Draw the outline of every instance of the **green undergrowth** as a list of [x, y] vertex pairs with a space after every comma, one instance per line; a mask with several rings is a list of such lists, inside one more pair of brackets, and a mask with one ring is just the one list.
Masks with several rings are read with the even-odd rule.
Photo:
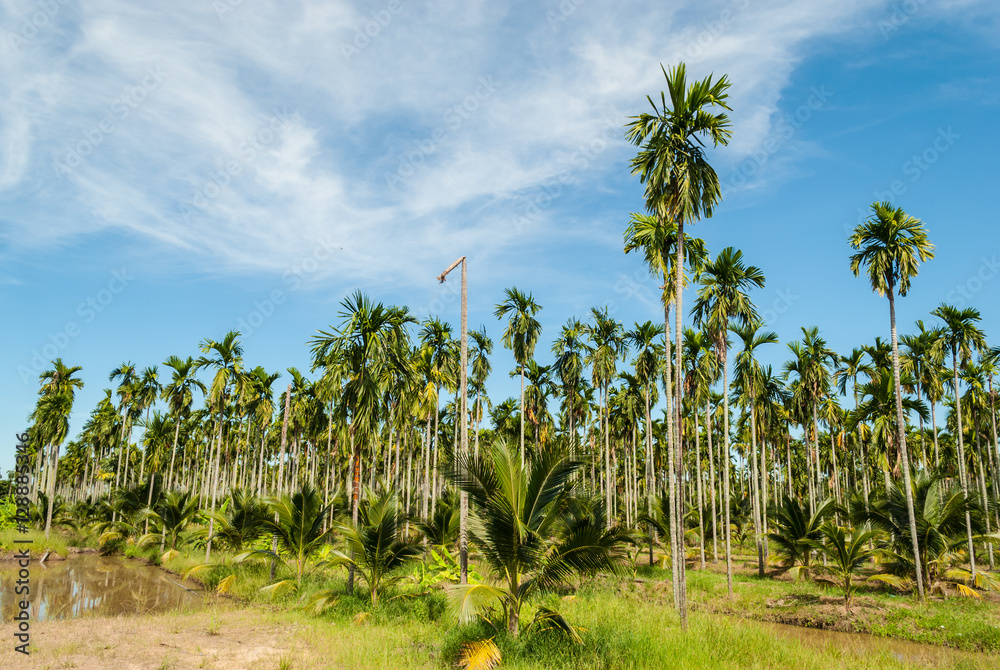
[[[26, 533], [21, 533], [14, 529], [0, 530], [0, 552], [6, 553], [11, 552], [16, 552], [27, 549], [32, 557], [38, 557], [47, 550], [51, 551], [65, 558], [69, 553], [69, 544], [64, 536], [56, 531], [51, 531], [49, 539], [45, 538], [44, 530], [30, 530]], [[15, 543], [15, 540], [31, 540], [31, 543]]]

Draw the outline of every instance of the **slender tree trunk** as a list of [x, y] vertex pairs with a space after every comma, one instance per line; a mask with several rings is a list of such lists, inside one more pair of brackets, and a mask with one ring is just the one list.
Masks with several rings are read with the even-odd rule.
[[693, 414], [696, 446], [695, 453], [696, 475], [697, 484], [696, 489], [699, 526], [699, 536], [700, 566], [701, 570], [705, 570], [705, 528], [703, 510], [704, 506], [700, 441], [699, 413], [696, 405]]
[[729, 403], [728, 362], [727, 348], [724, 344], [722, 356], [724, 383], [723, 392], [724, 418], [724, 442], [723, 465], [725, 521], [725, 545], [727, 569], [727, 580], [728, 596], [733, 597], [733, 577], [732, 554], [730, 490], [730, 453]]
[[767, 458], [767, 441], [763, 439], [760, 449], [760, 480], [761, 484], [760, 505], [760, 511], [762, 531], [761, 536], [763, 551], [763, 565], [766, 566], [769, 561], [768, 528], [767, 510], [768, 502], [768, 481]]
[[[676, 453], [675, 463], [678, 495], [683, 496], [683, 364], [682, 327], [683, 317], [684, 233], [684, 216], [677, 216], [677, 248], [675, 266], [676, 326], [674, 335], [676, 339], [675, 353], [676, 359], [675, 366], [676, 382], [675, 386], [676, 398], [675, 412], [677, 416], [675, 449]], [[688, 626], [686, 580], [686, 566], [684, 550], [683, 504], [678, 500], [678, 538], [679, 558], [680, 616], [682, 629], [686, 631]]]
[[47, 497], [47, 506], [45, 530], [45, 537], [48, 541], [50, 534], [51, 524], [55, 494], [55, 488], [60, 445], [57, 442], [49, 446], [50, 458], [49, 472], [47, 478], [47, 487], [46, 491]]
[[[439, 425], [439, 408], [437, 400], [439, 389], [436, 389], [435, 397], [436, 399], [435, 404], [434, 427], [431, 447], [432, 451], [431, 456], [431, 465], [432, 469], [431, 480], [430, 516], [433, 517], [436, 509], [436, 501], [438, 493], [438, 463], [439, 459], [438, 446], [439, 434], [440, 430]], [[522, 457], [523, 455], [523, 441], [522, 443]]]
[[[953, 347], [953, 378], [956, 410], [958, 455], [960, 481], [964, 495], [968, 500], [968, 478], [966, 466], [966, 459], [964, 445], [964, 434], [958, 371], [957, 352]], [[965, 516], [971, 573], [971, 580], [975, 582], [977, 571], [974, 545], [972, 539], [970, 511], [966, 506]]]
[[[676, 416], [673, 405], [676, 399], [673, 392], [673, 371], [669, 319], [670, 301], [664, 308], [664, 348], [664, 389], [667, 407], [668, 424], [666, 430], [668, 444], [667, 449], [667, 467], [668, 505], [672, 574], [672, 587], [675, 607], [679, 614], [681, 607], [679, 577], [679, 559], [677, 517], [677, 490], [675, 474], [675, 465], [676, 453], [674, 446], [676, 439], [675, 426]], [[664, 284], [669, 285], [669, 277], [664, 276]]]
[[431, 431], [431, 413], [428, 411], [425, 427], [425, 434], [422, 442], [423, 458], [424, 462], [423, 471], [422, 504], [422, 516], [425, 520], [429, 518], [430, 492], [430, 453]]
[[525, 376], [523, 363], [520, 366], [520, 456], [523, 463], [525, 457], [524, 438], [525, 433], [524, 414], [524, 382]]
[[[467, 295], [467, 260], [462, 260], [461, 289], [461, 326], [460, 363], [461, 369], [460, 378], [461, 394], [460, 415], [461, 419], [460, 430], [460, 452], [463, 458], [468, 458], [468, 413], [467, 408], [468, 400], [467, 377], [468, 356]], [[460, 584], [468, 584], [468, 522], [469, 504], [467, 492], [463, 489], [460, 493]]]
[[716, 501], [716, 486], [715, 465], [713, 441], [711, 418], [711, 409], [710, 398], [706, 398], [706, 426], [707, 444], [709, 456], [709, 488], [711, 500], [712, 538], [713, 563], [718, 564], [718, 519]]
[[750, 470], [749, 474], [751, 479], [750, 493], [752, 501], [752, 511], [758, 560], [758, 576], [763, 578], [765, 574], [762, 539], [762, 533], [760, 489], [760, 480], [758, 470], [758, 462], [756, 428], [756, 408], [752, 403], [750, 408], [751, 426], [751, 445]]
[[898, 438], [903, 464], [903, 476], [914, 559], [918, 594], [921, 601], [925, 600], [923, 578], [919, 548], [908, 454], [907, 450], [904, 418], [902, 404], [902, 392], [900, 378], [900, 369], [894, 300], [894, 286], [890, 283], [887, 293], [890, 309], [891, 335], [895, 397], [898, 429]]
[[[215, 512], [217, 494], [218, 490], [219, 472], [221, 456], [223, 423], [223, 414], [220, 407], [219, 425], [217, 439], [217, 444], [214, 468], [213, 467], [210, 508], [213, 513]], [[206, 553], [205, 562], [209, 563], [212, 543], [212, 537], [214, 530], [214, 518], [209, 517], [208, 539], [206, 546]], [[223, 396], [222, 405], [224, 408], [225, 400]]]
[[[979, 428], [980, 422], [980, 418], [978, 409], [976, 409], [975, 416], [976, 456], [978, 463], [978, 480], [980, 487], [980, 492], [984, 506], [984, 516], [986, 528], [986, 534], [991, 536], [992, 532], [991, 523], [988, 506], [988, 497], [985, 476], [986, 462], [983, 457], [983, 453]], [[994, 559], [992, 542], [985, 542], [990, 568], [991, 572], [994, 568]]]

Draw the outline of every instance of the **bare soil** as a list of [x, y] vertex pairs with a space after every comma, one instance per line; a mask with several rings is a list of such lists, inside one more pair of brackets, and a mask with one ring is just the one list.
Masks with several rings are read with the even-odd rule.
[[35, 622], [31, 629], [31, 654], [28, 659], [13, 651], [12, 645], [5, 644], [0, 650], [0, 667], [24, 669], [75, 668], [83, 670], [124, 670], [208, 668], [218, 670], [233, 670], [278, 668], [284, 660], [295, 668], [306, 667], [317, 661], [316, 650], [309, 648], [301, 638], [301, 625], [285, 622], [267, 621], [260, 612], [235, 607], [226, 603], [219, 603], [207, 610], [183, 615], [169, 614], [134, 617], [96, 618]]

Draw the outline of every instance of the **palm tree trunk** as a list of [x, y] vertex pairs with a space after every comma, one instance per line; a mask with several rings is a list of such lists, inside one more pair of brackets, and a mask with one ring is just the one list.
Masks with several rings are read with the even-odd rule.
[[903, 475], [912, 544], [917, 585], [919, 597], [922, 602], [925, 598], [922, 569], [920, 558], [911, 479], [906, 441], [905, 427], [902, 404], [902, 392], [900, 378], [900, 369], [894, 300], [894, 288], [891, 281], [887, 293], [890, 309], [891, 338], [893, 357], [893, 365], [894, 383], [898, 430], [898, 437], [903, 463]]
[[762, 533], [760, 489], [760, 475], [758, 468], [756, 417], [756, 408], [752, 403], [750, 408], [751, 426], [751, 443], [750, 472], [751, 482], [750, 491], [752, 503], [752, 510], [755, 533], [755, 541], [758, 557], [758, 576], [763, 578], [765, 574], [762, 539]]
[[[957, 359], [957, 352], [953, 347], [953, 377], [956, 411], [957, 426], [958, 460], [960, 480], [964, 496], [968, 499], [968, 478], [964, 445], [964, 433]], [[970, 512], [967, 506], [965, 513], [967, 536], [972, 582], [976, 580], [976, 560], [974, 546], [972, 538]]]
[[525, 429], [524, 418], [524, 381], [525, 379], [524, 366], [522, 363], [520, 366], [520, 456], [523, 463], [525, 457], [524, 440]]
[[607, 528], [610, 529], [613, 524], [615, 495], [614, 490], [614, 480], [612, 476], [609, 415], [608, 400], [608, 385], [603, 383], [602, 399], [602, 409], [604, 421], [604, 436], [605, 475], [606, 517]]
[[[220, 466], [222, 442], [223, 417], [220, 409], [218, 434], [217, 439], [217, 446], [212, 478], [212, 484], [210, 506], [211, 511], [215, 512], [217, 493], [218, 495], [219, 470]], [[214, 518], [210, 517], [209, 519], [208, 538], [206, 546], [206, 554], [205, 563], [209, 562], [212, 543], [212, 536], [214, 528]]]
[[715, 464], [712, 429], [711, 418], [711, 403], [710, 398], [706, 398], [706, 425], [707, 445], [709, 456], [709, 484], [712, 525], [713, 563], [718, 563], [718, 519], [716, 501], [716, 487]]
[[724, 345], [721, 354], [722, 358], [724, 383], [723, 390], [724, 418], [724, 438], [723, 469], [725, 524], [725, 544], [727, 571], [727, 580], [728, 596], [733, 597], [733, 577], [730, 498], [730, 442], [729, 409], [728, 358], [727, 354], [728, 347]]
[[[684, 234], [684, 215], [677, 217], [677, 247], [675, 265], [675, 291], [676, 309], [675, 313], [676, 323], [675, 333], [676, 343], [675, 349], [676, 399], [675, 411], [677, 416], [675, 449], [676, 449], [675, 476], [677, 480], [677, 495], [683, 497], [683, 419], [682, 415], [683, 405], [683, 349], [682, 344], [683, 298]], [[684, 552], [684, 539], [683, 506], [679, 498], [678, 505], [678, 544], [680, 563], [679, 562], [680, 614], [682, 630], [687, 630], [687, 615], [686, 566]]]
[[[979, 427], [980, 423], [980, 418], [978, 408], [975, 413], [976, 456], [978, 464], [977, 472], [980, 489], [985, 511], [984, 516], [986, 527], [986, 534], [991, 535], [992, 531], [990, 518], [988, 508], [988, 499], [985, 477], [986, 462], [983, 457]], [[994, 570], [994, 564], [993, 547], [991, 542], [984, 542], [987, 551], [990, 570]]]
[[51, 524], [55, 494], [55, 485], [57, 472], [59, 448], [59, 444], [55, 443], [49, 446], [50, 456], [49, 472], [47, 478], [47, 487], [46, 491], [47, 497], [47, 506], [45, 530], [45, 537], [48, 541], [50, 534]]
[[706, 568], [705, 553], [705, 528], [703, 514], [704, 503], [701, 461], [699, 417], [699, 413], [696, 406], [693, 413], [693, 417], [695, 424], [695, 435], [696, 447], [695, 452], [696, 474], [697, 485], [696, 488], [699, 528], [700, 567], [702, 571]]
[[761, 533], [761, 537], [763, 552], [763, 565], [767, 566], [769, 559], [768, 530], [767, 508], [768, 504], [768, 481], [767, 458], [767, 440], [763, 439], [760, 449], [760, 484], [761, 488], [760, 499]]
[[[664, 390], [667, 407], [668, 424], [666, 428], [667, 440], [668, 504], [671, 558], [672, 580], [672, 586], [675, 608], [679, 613], [681, 608], [680, 597], [678, 555], [677, 500], [675, 470], [675, 463], [676, 453], [673, 446], [677, 438], [673, 428], [676, 418], [674, 407], [675, 397], [673, 393], [673, 372], [669, 316], [671, 301], [664, 306]], [[664, 279], [664, 286], [669, 283], [668, 278], [665, 274]]]
[[[431, 458], [432, 464], [431, 487], [430, 514], [433, 518], [436, 508], [436, 501], [438, 494], [438, 466], [439, 456], [438, 451], [439, 429], [439, 407], [437, 401], [435, 405], [434, 426]], [[522, 457], [523, 455], [523, 434], [522, 436]], [[437, 390], [434, 398], [438, 397]]]
[[173, 476], [176, 452], [179, 437], [180, 419], [180, 415], [176, 419], [175, 434], [171, 451], [171, 460], [168, 474], [167, 485], [167, 489], [171, 488], [173, 483]]

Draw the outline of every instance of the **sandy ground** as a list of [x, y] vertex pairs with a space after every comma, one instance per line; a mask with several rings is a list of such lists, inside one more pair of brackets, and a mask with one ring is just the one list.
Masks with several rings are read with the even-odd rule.
[[21, 669], [78, 668], [84, 670], [125, 670], [206, 668], [220, 670], [263, 669], [310, 666], [313, 654], [301, 640], [302, 627], [293, 624], [273, 622], [255, 612], [222, 604], [201, 612], [124, 618], [87, 618], [33, 623], [31, 631], [32, 654], [27, 658], [13, 651], [10, 644], [5, 643], [0, 651], [0, 669]]

